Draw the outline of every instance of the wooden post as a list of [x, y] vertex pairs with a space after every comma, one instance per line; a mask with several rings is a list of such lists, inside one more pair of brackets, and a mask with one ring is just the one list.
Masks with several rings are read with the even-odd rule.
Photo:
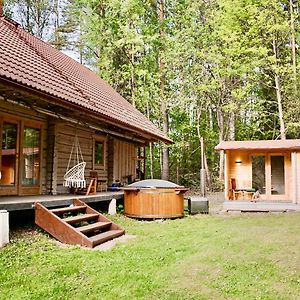
[[228, 179], [228, 159], [227, 154], [228, 153], [224, 152], [224, 194], [225, 200], [229, 200], [229, 196]]
[[143, 156], [144, 158], [143, 163], [143, 167], [144, 179], [146, 179], [146, 147], [143, 147]]
[[201, 165], [200, 176], [200, 180], [201, 196], [204, 197], [205, 197], [206, 193], [206, 181], [205, 176], [206, 178], [206, 172], [204, 166], [204, 146], [203, 137], [200, 138], [201, 150]]
[[108, 213], [110, 215], [115, 215], [116, 213], [116, 199], [113, 198], [110, 202], [109, 204]]
[[9, 243], [9, 213], [5, 210], [0, 210], [0, 248]]
[[137, 166], [138, 172], [138, 176], [141, 181], [141, 163], [140, 159], [141, 155], [141, 149], [142, 148], [138, 147], [138, 156], [137, 154], [138, 158]]
[[291, 155], [292, 173], [292, 199], [293, 203], [297, 203], [298, 201], [297, 196], [298, 198], [298, 184], [297, 167], [297, 154], [296, 152], [292, 152]]

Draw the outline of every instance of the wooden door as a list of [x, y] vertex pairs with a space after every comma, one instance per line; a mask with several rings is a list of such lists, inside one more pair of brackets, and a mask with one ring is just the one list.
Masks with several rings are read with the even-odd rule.
[[42, 124], [39, 122], [34, 122], [23, 119], [17, 119], [5, 115], [5, 116], [0, 117], [0, 142], [2, 146], [1, 148], [0, 163], [0, 195], [33, 195], [40, 194], [41, 187], [40, 183], [41, 173], [41, 142]]
[[0, 131], [1, 133], [0, 137], [2, 148], [1, 146], [0, 168], [0, 195], [18, 195], [19, 173], [19, 140], [20, 136], [19, 132], [20, 130], [20, 126], [19, 122], [13, 119], [5, 118], [0, 118]]
[[42, 128], [40, 124], [27, 121], [22, 121], [21, 125], [20, 144], [20, 153], [19, 176], [19, 195], [31, 195], [40, 194], [41, 162], [41, 136]]

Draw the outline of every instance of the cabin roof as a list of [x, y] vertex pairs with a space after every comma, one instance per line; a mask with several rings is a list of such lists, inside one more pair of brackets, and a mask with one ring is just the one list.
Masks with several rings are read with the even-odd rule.
[[42, 92], [76, 108], [89, 111], [95, 115], [138, 133], [150, 136], [155, 140], [160, 140], [167, 143], [173, 142], [149, 120], [111, 87], [111, 86], [90, 70], [50, 45], [35, 37], [24, 30], [17, 24], [5, 17], [0, 17], [0, 78], [4, 79], [27, 88]]
[[248, 141], [223, 141], [218, 144], [215, 148], [217, 150], [278, 150], [282, 149], [289, 150], [300, 150], [300, 139], [291, 139], [287, 140], [270, 140]]

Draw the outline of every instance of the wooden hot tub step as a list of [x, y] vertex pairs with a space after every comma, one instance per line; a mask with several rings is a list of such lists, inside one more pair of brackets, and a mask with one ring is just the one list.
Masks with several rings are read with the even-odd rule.
[[76, 228], [77, 230], [85, 234], [91, 232], [102, 229], [109, 227], [112, 223], [113, 222], [96, 222], [98, 223], [94, 223], [79, 227]]
[[100, 244], [113, 239], [120, 236], [124, 234], [124, 230], [110, 230], [90, 237], [90, 241], [92, 242], [93, 246], [93, 247]]
[[[109, 220], [109, 219], [80, 200], [73, 200], [73, 206], [71, 207], [60, 208], [49, 210], [40, 203], [35, 203], [35, 223], [61, 242], [69, 244], [77, 244], [82, 246], [91, 248], [114, 238], [122, 235], [126, 232], [121, 227]], [[70, 216], [63, 218], [66, 213], [80, 214]], [[80, 222], [90, 222], [92, 223], [82, 226], [80, 226]], [[78, 224], [80, 227], [76, 228], [76, 224]]]
[[67, 207], [52, 209], [50, 211], [58, 215], [72, 212], [84, 212], [86, 210], [86, 206], [73, 206], [71, 207]]

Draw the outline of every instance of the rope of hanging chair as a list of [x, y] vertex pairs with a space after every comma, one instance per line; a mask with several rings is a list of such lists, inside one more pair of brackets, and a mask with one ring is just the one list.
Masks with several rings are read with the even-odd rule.
[[[84, 176], [84, 172], [86, 164], [84, 161], [82, 153], [77, 135], [75, 133], [75, 140], [72, 146], [66, 172], [64, 176], [65, 181], [63, 185], [67, 187], [84, 188], [86, 187], [86, 182]], [[73, 165], [70, 169], [70, 164], [72, 159], [72, 155], [74, 157], [73, 164]], [[74, 150], [75, 147], [75, 152]]]
[[[81, 149], [77, 135], [75, 135], [75, 140], [72, 146], [71, 152], [69, 158], [67, 166], [67, 172], [70, 168], [70, 164], [72, 159], [72, 157], [74, 157], [73, 163], [73, 167], [81, 162], [85, 162], [84, 161]], [[76, 156], [74, 152], [74, 156], [73, 156], [74, 146], [76, 149]], [[80, 154], [81, 161], [79, 161], [79, 156], [77, 155]], [[76, 164], [75, 162], [75, 158], [77, 158]], [[78, 152], [79, 149], [79, 153]]]

